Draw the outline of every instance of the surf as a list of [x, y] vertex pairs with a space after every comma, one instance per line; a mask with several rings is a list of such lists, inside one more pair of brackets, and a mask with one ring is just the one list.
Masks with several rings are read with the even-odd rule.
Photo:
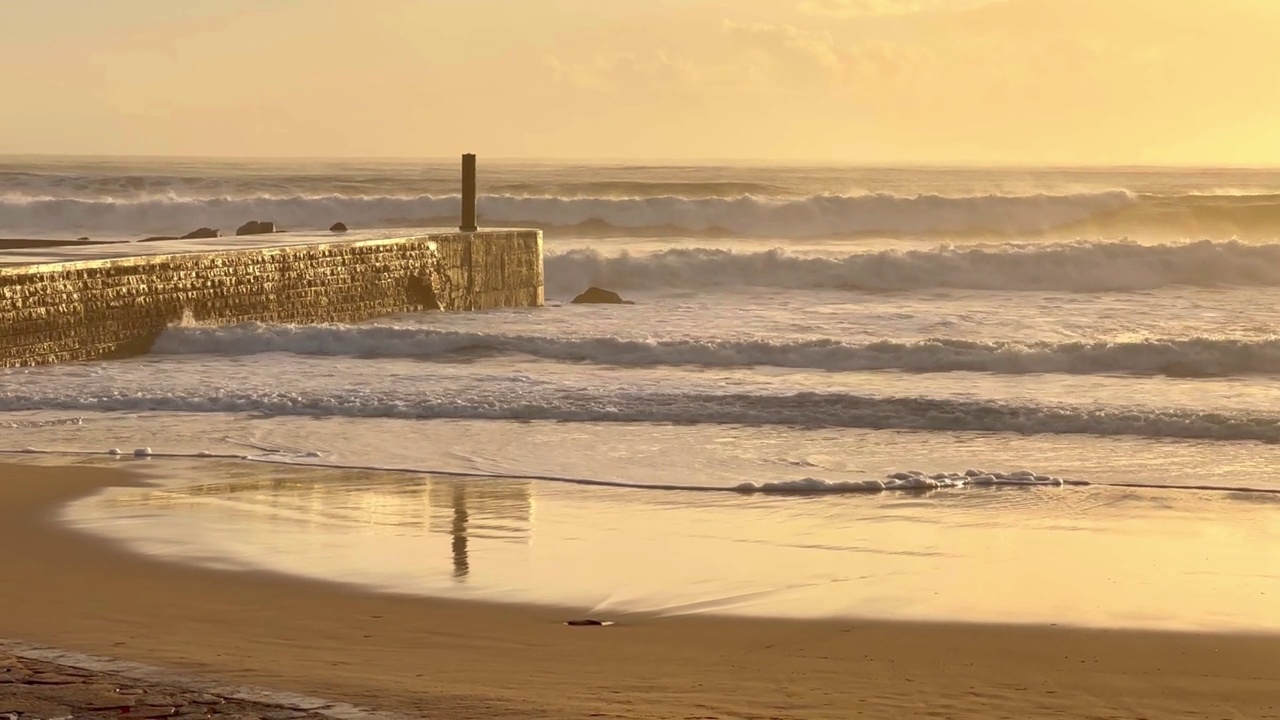
[[703, 338], [631, 339], [606, 335], [582, 337], [446, 330], [417, 326], [331, 324], [299, 326], [250, 323], [223, 327], [185, 325], [169, 328], [151, 349], [155, 355], [253, 355], [278, 352], [309, 356], [439, 359], [480, 353], [518, 355], [550, 360], [633, 367], [690, 366], [729, 367], [767, 366], [839, 372], [890, 370], [919, 373], [982, 372], [997, 374], [1047, 373], [1088, 375], [1118, 373], [1180, 377], [1224, 377], [1280, 374], [1280, 338], [1244, 339], [1200, 337], [1119, 341], [979, 341], [951, 338], [933, 338], [916, 341], [879, 340], [862, 342], [827, 339], [749, 339]]

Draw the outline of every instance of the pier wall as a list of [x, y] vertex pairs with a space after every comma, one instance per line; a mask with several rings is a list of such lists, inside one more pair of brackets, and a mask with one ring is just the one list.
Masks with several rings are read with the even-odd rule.
[[347, 241], [335, 239], [262, 247], [183, 251], [73, 261], [0, 266], [0, 366], [23, 366], [144, 354], [168, 326], [185, 320], [220, 326], [251, 321], [300, 324], [361, 321], [396, 313], [429, 310], [471, 310], [542, 305], [543, 299], [542, 235], [538, 230], [486, 230], [469, 233], [437, 233]]

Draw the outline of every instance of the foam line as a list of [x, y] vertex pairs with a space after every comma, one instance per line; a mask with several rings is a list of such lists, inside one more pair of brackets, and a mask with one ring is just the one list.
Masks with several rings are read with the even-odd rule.
[[[299, 461], [295, 458], [211, 453], [202, 451], [194, 453], [149, 453], [144, 457], [159, 459], [214, 459], [283, 464], [306, 468], [354, 470], [451, 478], [528, 480], [597, 487], [643, 490], [732, 493], [743, 495], [771, 494], [776, 495], [864, 494], [891, 491], [909, 491], [922, 492], [950, 489], [994, 487], [998, 486], [1038, 488], [1091, 486], [1169, 491], [1191, 491], [1280, 495], [1280, 488], [1218, 485], [1165, 485], [1153, 483], [1114, 481], [1101, 483], [1041, 474], [1026, 470], [1007, 472], [970, 469], [963, 472], [927, 473], [915, 470], [892, 473], [887, 478], [852, 481], [832, 481], [810, 478], [760, 483], [745, 482], [734, 485], [689, 485], [666, 483], [647, 483], [538, 474], [462, 471], [425, 468]], [[100, 456], [117, 454], [110, 451], [68, 450], [25, 449], [0, 449], [0, 455]]]

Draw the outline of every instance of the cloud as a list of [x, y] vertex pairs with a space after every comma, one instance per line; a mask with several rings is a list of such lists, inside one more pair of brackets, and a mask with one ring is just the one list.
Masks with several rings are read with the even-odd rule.
[[742, 68], [730, 65], [700, 64], [672, 54], [664, 49], [642, 53], [615, 52], [598, 54], [583, 61], [565, 61], [554, 55], [546, 55], [542, 61], [556, 82], [581, 90], [612, 93], [623, 93], [641, 90], [676, 94], [702, 92], [742, 85], [743, 75]]
[[844, 66], [837, 50], [834, 38], [828, 33], [820, 31], [809, 31], [785, 24], [778, 25], [765, 23], [742, 24], [726, 20], [724, 27], [730, 36], [765, 54], [775, 57], [782, 56], [815, 66], [829, 72], [839, 72]]
[[845, 94], [850, 88], [883, 80], [896, 80], [934, 65], [934, 57], [922, 48], [875, 40], [851, 43], [823, 30], [760, 22], [746, 23], [724, 21], [722, 39], [731, 43], [726, 47], [686, 48], [682, 54], [661, 50], [641, 52], [605, 51], [571, 60], [555, 55], [544, 56], [544, 66], [556, 83], [582, 91], [606, 93], [644, 92], [669, 94], [686, 93], [713, 93], [783, 95], [822, 93]]
[[911, 73], [927, 69], [935, 65], [935, 58], [933, 54], [921, 48], [906, 46], [880, 41], [869, 41], [846, 48], [845, 55], [846, 73], [861, 78], [880, 78], [895, 79]]
[[846, 18], [905, 15], [933, 12], [966, 10], [971, 8], [1007, 1], [1005, 0], [805, 0], [799, 4], [800, 10], [806, 14], [831, 17]]
[[828, 32], [801, 29], [791, 25], [762, 23], [744, 24], [725, 22], [725, 28], [730, 36], [746, 46], [755, 61], [746, 66], [759, 77], [772, 76], [773, 83], [785, 87], [793, 86], [800, 81], [817, 79], [841, 87], [867, 80], [897, 78], [932, 64], [933, 56], [923, 49], [876, 40], [844, 45]]

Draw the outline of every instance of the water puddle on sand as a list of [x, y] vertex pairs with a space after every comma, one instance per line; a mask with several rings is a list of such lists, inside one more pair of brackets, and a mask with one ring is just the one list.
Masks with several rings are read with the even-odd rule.
[[159, 487], [112, 490], [68, 507], [65, 520], [77, 527], [121, 541], [137, 552], [209, 566], [269, 570], [407, 594], [563, 605], [578, 609], [583, 617], [619, 618], [633, 612], [666, 615], [709, 612], [788, 617], [866, 617], [1260, 631], [1280, 630], [1273, 603], [1280, 592], [1280, 496], [1104, 487], [970, 488], [923, 492], [775, 497], [721, 493], [588, 487], [508, 478], [444, 478], [413, 474], [215, 461], [151, 461], [147, 466]]

